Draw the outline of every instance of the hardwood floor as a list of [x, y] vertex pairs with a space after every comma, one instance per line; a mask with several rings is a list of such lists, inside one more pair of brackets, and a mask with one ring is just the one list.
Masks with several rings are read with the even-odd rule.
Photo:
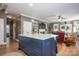
[[57, 56], [79, 56], [79, 48], [75, 46], [77, 45], [74, 46], [71, 46], [69, 47], [64, 44], [62, 45], [58, 44], [58, 52]]
[[[71, 46], [69, 47], [65, 46], [65, 44], [62, 45], [58, 44], [58, 51], [57, 56], [79, 56], [79, 49], [75, 46]], [[3, 56], [8, 53], [15, 52], [19, 51], [18, 48], [18, 43], [16, 41], [12, 41], [14, 42], [11, 42], [9, 47], [5, 48], [0, 48], [0, 56]], [[21, 52], [22, 56], [27, 56], [24, 52], [20, 50], [20, 54]]]
[[[9, 47], [1, 48], [0, 49], [0, 56], [2, 56], [8, 53], [16, 52], [19, 51], [18, 48], [18, 43], [15, 41], [12, 42], [11, 41]], [[23, 56], [27, 55], [25, 53], [20, 50], [20, 52]]]

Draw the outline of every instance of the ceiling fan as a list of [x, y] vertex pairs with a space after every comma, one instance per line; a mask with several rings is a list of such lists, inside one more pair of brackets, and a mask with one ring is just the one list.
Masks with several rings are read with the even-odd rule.
[[48, 20], [53, 21], [67, 21], [65, 20], [69, 18], [66, 18], [66, 17], [59, 14], [56, 15], [51, 16], [53, 17], [48, 17]]
[[68, 19], [62, 16], [63, 15], [60, 15], [56, 16], [58, 20], [61, 20]]

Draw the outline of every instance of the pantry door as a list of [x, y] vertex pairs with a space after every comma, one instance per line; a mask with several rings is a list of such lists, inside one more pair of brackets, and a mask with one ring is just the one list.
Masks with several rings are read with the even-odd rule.
[[0, 19], [0, 43], [4, 43], [4, 19]]

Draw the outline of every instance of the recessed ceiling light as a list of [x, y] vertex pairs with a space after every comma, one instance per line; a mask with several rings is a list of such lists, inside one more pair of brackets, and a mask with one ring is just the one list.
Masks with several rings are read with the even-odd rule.
[[28, 5], [32, 7], [33, 5], [33, 3], [31, 3]]
[[31, 21], [34, 22], [34, 20]]

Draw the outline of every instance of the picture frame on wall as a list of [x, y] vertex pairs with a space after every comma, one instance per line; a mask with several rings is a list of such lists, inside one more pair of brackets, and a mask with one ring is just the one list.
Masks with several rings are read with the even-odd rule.
[[60, 25], [60, 31], [64, 31], [65, 33], [65, 24], [61, 24], [63, 25]]
[[53, 31], [59, 31], [59, 24], [53, 24]]
[[72, 33], [72, 24], [66, 24], [66, 29], [65, 27], [66, 33]]
[[66, 33], [72, 33], [72, 24], [64, 24], [60, 25], [60, 30]]

